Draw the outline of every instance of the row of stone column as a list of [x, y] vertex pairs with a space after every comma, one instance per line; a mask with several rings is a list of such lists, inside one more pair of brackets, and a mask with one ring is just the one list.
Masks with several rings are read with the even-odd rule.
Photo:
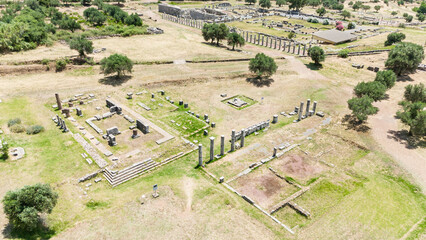
[[307, 99], [307, 101], [305, 115], [303, 115], [303, 110], [304, 102], [301, 102], [298, 111], [298, 121], [302, 121], [301, 120], [310, 116], [313, 116], [316, 112], [317, 105], [317, 101], [315, 101], [313, 102], [313, 106], [312, 110], [310, 110], [310, 106], [311, 100], [309, 99]]
[[63, 132], [68, 132], [69, 130], [66, 125], [65, 121], [60, 117], [57, 114], [56, 117], [56, 121], [57, 127], [58, 125]]
[[299, 55], [305, 56], [310, 47], [305, 44], [295, 42], [288, 40], [275, 36], [265, 35], [261, 33], [258, 33], [246, 31], [241, 31], [240, 34], [245, 40], [247, 42], [263, 46], [272, 48]]
[[186, 18], [177, 17], [175, 16], [163, 13], [162, 14], [162, 19], [163, 19], [181, 24], [196, 28], [201, 29], [202, 29], [203, 25], [204, 25], [204, 21], [200, 20], [197, 20]]
[[[214, 142], [215, 138], [214, 137], [210, 137], [210, 148], [209, 161], [213, 161], [215, 156], [214, 151]], [[223, 135], [221, 135], [221, 141], [220, 152], [219, 156], [224, 156], [225, 152], [225, 136]], [[203, 144], [199, 144], [198, 148], [199, 154], [199, 166], [204, 166], [203, 163], [202, 145]]]

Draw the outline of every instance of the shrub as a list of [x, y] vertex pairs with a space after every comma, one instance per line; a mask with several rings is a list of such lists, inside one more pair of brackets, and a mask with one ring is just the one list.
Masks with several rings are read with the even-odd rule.
[[12, 126], [17, 124], [21, 124], [21, 119], [19, 118], [13, 118], [15, 119], [10, 119], [8, 122], [8, 127], [12, 127]]
[[341, 24], [340, 24], [336, 26], [336, 29], [340, 31], [342, 31], [344, 28], [345, 27]]
[[20, 124], [15, 124], [17, 125], [14, 125], [10, 127], [10, 131], [14, 133], [21, 133], [25, 131], [25, 127]]
[[393, 87], [395, 84], [397, 77], [395, 73], [391, 70], [386, 70], [384, 71], [378, 71], [376, 75], [376, 77], [374, 81], [380, 82], [381, 83], [389, 89]]
[[56, 71], [56, 72], [60, 72], [64, 70], [66, 68], [67, 62], [65, 59], [61, 59], [57, 60], [55, 65]]
[[377, 81], [372, 81], [374, 82], [362, 82], [358, 83], [354, 89], [354, 91], [356, 96], [359, 97], [367, 96], [375, 101], [377, 101], [384, 98], [386, 90], [386, 86], [381, 83]]
[[405, 24], [403, 23], [401, 23], [397, 26], [400, 28], [405, 28]]
[[348, 24], [348, 29], [355, 29], [356, 26], [355, 23], [351, 22]]
[[387, 39], [384, 44], [385, 46], [389, 46], [395, 43], [396, 43], [400, 42], [406, 38], [405, 34], [404, 33], [394, 32], [395, 33], [390, 33], [387, 37]]
[[329, 25], [329, 21], [328, 20], [324, 20], [323, 23], [323, 25]]
[[2, 142], [2, 147], [0, 149], [0, 160], [4, 160], [8, 159], [9, 155], [9, 146], [7, 142]]
[[345, 49], [341, 50], [338, 52], [338, 57], [345, 58], [347, 58], [349, 53], [349, 50]]
[[349, 100], [348, 101], [348, 106], [351, 111], [352, 109], [352, 114], [357, 118], [359, 122], [363, 122], [363, 121], [367, 120], [368, 116], [374, 114], [378, 112], [378, 108], [372, 105], [373, 99], [372, 99], [367, 96], [363, 96], [362, 98], [353, 98]]
[[312, 20], [312, 18], [308, 18], [307, 21], [307, 22], [311, 22]]
[[314, 20], [313, 18], [311, 22], [314, 23], [318, 23], [319, 22], [318, 19], [315, 18]]
[[44, 131], [44, 127], [39, 125], [35, 125], [27, 127], [26, 132], [27, 134], [32, 135], [37, 134]]
[[43, 59], [41, 62], [42, 65], [48, 65], [50, 61], [47, 59]]

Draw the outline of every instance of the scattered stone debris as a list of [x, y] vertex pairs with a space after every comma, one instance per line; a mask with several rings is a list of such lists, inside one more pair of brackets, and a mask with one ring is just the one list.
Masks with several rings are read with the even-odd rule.
[[163, 34], [164, 32], [165, 31], [161, 29], [156, 27], [150, 27], [146, 30], [151, 34]]

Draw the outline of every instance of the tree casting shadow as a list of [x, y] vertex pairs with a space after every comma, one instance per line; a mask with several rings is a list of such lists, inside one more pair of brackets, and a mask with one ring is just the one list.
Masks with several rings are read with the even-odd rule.
[[349, 114], [348, 114], [344, 116], [342, 120], [342, 125], [346, 126], [346, 130], [354, 130], [358, 132], [364, 132], [362, 133], [368, 132], [371, 128], [364, 124], [366, 123], [362, 122], [359, 122], [357, 118]]
[[132, 78], [132, 76], [123, 76], [119, 78], [116, 76], [108, 76], [101, 79], [99, 79], [99, 83], [106, 85], [115, 86], [119, 86], [126, 82]]
[[424, 148], [426, 147], [426, 138], [421, 136], [410, 136], [408, 130], [401, 130], [397, 131], [393, 130], [390, 130], [386, 133], [388, 133], [388, 138], [390, 138], [400, 143], [405, 145], [406, 148], [411, 149], [415, 149], [419, 147]]
[[401, 76], [397, 76], [397, 81], [400, 82], [410, 82], [415, 81], [408, 75], [403, 75]]
[[254, 77], [250, 77], [246, 79], [247, 82], [252, 84], [257, 87], [262, 87], [267, 86], [265, 87], [270, 87], [270, 85], [275, 81], [271, 78], [264, 78]]
[[49, 227], [44, 226], [43, 227], [41, 223], [39, 223], [39, 227], [35, 230], [31, 232], [27, 232], [19, 230], [14, 230], [11, 224], [9, 223], [8, 223], [3, 230], [2, 233], [4, 239], [25, 239], [29, 240], [44, 239], [49, 239], [55, 235], [56, 231], [48, 228]]
[[310, 62], [312, 63], [306, 64], [304, 65], [310, 69], [310, 70], [314, 70], [315, 71], [319, 70], [323, 68], [322, 64], [316, 65], [317, 64]]

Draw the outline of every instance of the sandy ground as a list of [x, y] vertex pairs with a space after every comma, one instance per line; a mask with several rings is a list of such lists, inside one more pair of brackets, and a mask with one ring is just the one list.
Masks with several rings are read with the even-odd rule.
[[259, 222], [251, 218], [241, 211], [229, 205], [212, 213], [205, 206], [213, 203], [207, 199], [208, 203], [204, 201], [192, 202], [193, 189], [201, 186], [195, 183], [194, 179], [184, 178], [182, 185], [186, 200], [176, 196], [172, 189], [166, 186], [162, 187], [159, 192], [161, 197], [154, 199], [148, 194], [146, 195], [147, 199], [143, 205], [135, 201], [130, 202], [120, 209], [112, 209], [108, 211], [103, 211], [98, 218], [80, 223], [55, 237], [52, 239], [274, 239], [272, 232]]
[[376, 140], [388, 154], [389, 154], [405, 169], [410, 172], [416, 181], [422, 188], [424, 193], [426, 193], [426, 149], [416, 148], [418, 149], [412, 149], [408, 147], [406, 141], [399, 137], [398, 136], [402, 128], [401, 122], [395, 118], [395, 114], [400, 107], [398, 106], [398, 102], [402, 100], [405, 86], [422, 82], [426, 82], [426, 74], [423, 72], [419, 72], [412, 76], [415, 81], [397, 82], [395, 86], [390, 90], [388, 91], [389, 99], [380, 101], [374, 105], [379, 108], [379, 112], [375, 115], [371, 117], [368, 121], [371, 126], [371, 133]]

